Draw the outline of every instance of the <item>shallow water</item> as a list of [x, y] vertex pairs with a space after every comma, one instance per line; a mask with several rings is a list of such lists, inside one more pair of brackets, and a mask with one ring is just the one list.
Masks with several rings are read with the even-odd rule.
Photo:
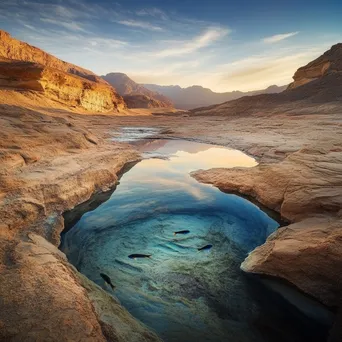
[[[246, 278], [238, 267], [249, 252], [262, 243], [279, 225], [251, 202], [237, 196], [223, 193], [211, 186], [199, 183], [188, 175], [190, 171], [215, 167], [252, 167], [257, 164], [255, 160], [239, 151], [211, 145], [185, 141], [157, 140], [144, 144], [141, 148], [146, 158], [121, 177], [120, 184], [110, 198], [93, 211], [85, 213], [77, 224], [63, 236], [63, 249], [72, 263], [84, 274], [101, 286], [111, 292], [100, 276], [100, 272], [107, 274], [116, 286], [115, 294], [123, 305], [137, 318], [153, 329], [166, 341], [305, 341], [288, 316], [284, 307], [275, 308], [270, 297]], [[152, 254], [151, 258], [133, 260], [127, 257], [134, 253]], [[214, 245], [209, 251], [198, 251], [198, 248], [208, 244]], [[174, 231], [189, 230], [190, 234], [174, 236]], [[269, 306], [270, 310], [260, 303], [261, 298]]]

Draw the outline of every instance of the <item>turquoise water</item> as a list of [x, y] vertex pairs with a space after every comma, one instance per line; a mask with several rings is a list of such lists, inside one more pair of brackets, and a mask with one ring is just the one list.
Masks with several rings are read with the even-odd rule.
[[[79, 271], [116, 296], [125, 307], [137, 318], [153, 329], [166, 341], [273, 341], [269, 337], [276, 337], [278, 341], [302, 341], [294, 337], [288, 322], [277, 322], [277, 313], [265, 313], [254, 293], [249, 282], [239, 268], [240, 264], [249, 252], [264, 242], [269, 235], [277, 229], [278, 223], [250, 202], [235, 195], [226, 194], [211, 186], [199, 183], [188, 175], [191, 171], [216, 167], [252, 167], [257, 164], [254, 159], [236, 150], [206, 144], [184, 141], [156, 140], [140, 146], [146, 157], [122, 177], [119, 185], [109, 199], [94, 210], [84, 214], [75, 226], [64, 235], [62, 249]], [[113, 292], [104, 282], [99, 273], [108, 274], [116, 288]], [[132, 253], [151, 254], [152, 258], [136, 259], [127, 258]], [[174, 231], [189, 230], [190, 234], [174, 236]], [[214, 246], [208, 251], [197, 251], [208, 243]]]

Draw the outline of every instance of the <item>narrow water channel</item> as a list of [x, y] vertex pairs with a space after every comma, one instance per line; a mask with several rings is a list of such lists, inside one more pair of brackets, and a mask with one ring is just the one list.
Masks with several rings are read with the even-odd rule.
[[[248, 200], [235, 195], [223, 193], [212, 186], [199, 183], [188, 175], [191, 171], [216, 167], [252, 167], [257, 164], [254, 159], [237, 150], [200, 143], [178, 140], [152, 140], [140, 146], [145, 158], [122, 176], [120, 183], [109, 199], [94, 210], [85, 213], [81, 218], [63, 237], [62, 249], [79, 271], [117, 297], [130, 313], [155, 331], [166, 341], [247, 341], [305, 341], [308, 336], [291, 317], [292, 313], [280, 302], [259, 285], [247, 278], [238, 267], [249, 252], [262, 243], [280, 225]], [[116, 287], [114, 291], [109, 288], [101, 277], [100, 272], [108, 275]], [[146, 254], [152, 257], [131, 259], [131, 254]], [[213, 247], [203, 250], [198, 249], [208, 245]], [[184, 230], [189, 231], [183, 234], [173, 234]]]

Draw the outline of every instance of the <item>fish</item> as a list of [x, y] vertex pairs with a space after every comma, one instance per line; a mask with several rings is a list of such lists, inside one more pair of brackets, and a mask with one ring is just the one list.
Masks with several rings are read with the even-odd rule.
[[177, 231], [173, 233], [174, 235], [181, 234], [187, 234], [191, 232], [188, 230], [180, 230], [182, 231]]
[[209, 250], [213, 247], [211, 244], [207, 244], [209, 245], [206, 245], [202, 247], [198, 248], [198, 251]]
[[151, 258], [152, 255], [140, 254], [132, 254], [127, 257], [131, 259], [144, 258]]
[[112, 283], [110, 277], [103, 273], [100, 273], [100, 275], [104, 280], [104, 281], [110, 285], [113, 291], [115, 288], [115, 287]]

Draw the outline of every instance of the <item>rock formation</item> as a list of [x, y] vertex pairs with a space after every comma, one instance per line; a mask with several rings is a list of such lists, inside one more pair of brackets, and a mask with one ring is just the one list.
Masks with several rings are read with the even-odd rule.
[[324, 54], [313, 61], [302, 67], [297, 70], [293, 77], [294, 82], [289, 85], [289, 89], [293, 89], [310, 82], [320, 78], [331, 73], [342, 72], [342, 43], [339, 43], [331, 47], [331, 49], [324, 53]]
[[169, 108], [173, 107], [171, 100], [165, 96], [147, 89], [143, 86], [136, 83], [132, 80], [125, 74], [121, 73], [110, 73], [101, 77], [104, 79], [116, 89], [121, 96], [123, 96], [129, 108], [158, 108], [162, 107]]
[[0, 87], [42, 92], [47, 97], [65, 104], [72, 107], [81, 107], [89, 111], [98, 112], [119, 111], [125, 108], [125, 104], [121, 97], [116, 94], [113, 88], [104, 83], [93, 82], [81, 77], [35, 63], [7, 60], [2, 60], [0, 63]]
[[213, 105], [236, 99], [246, 96], [261, 94], [278, 93], [286, 89], [286, 86], [277, 87], [275, 84], [263, 90], [246, 92], [236, 91], [220, 93], [213, 92], [212, 90], [198, 86], [194, 86], [183, 88], [177, 85], [175, 86], [163, 86], [152, 84], [145, 84], [144, 87], [162, 94], [168, 97], [173, 101], [175, 108], [182, 109], [191, 109], [200, 107]]
[[63, 103], [71, 107], [83, 108], [89, 111], [98, 112], [120, 111], [125, 108], [124, 100], [116, 93], [115, 89], [99, 77], [91, 72], [71, 64], [65, 62], [35, 47], [12, 38], [8, 33], [0, 30], [0, 87], [42, 92], [46, 97]]
[[8, 59], [24, 61], [36, 63], [82, 77], [94, 82], [105, 83], [100, 77], [96, 75], [92, 72], [70, 63], [61, 60], [53, 56], [38, 48], [24, 42], [18, 40], [10, 36], [10, 34], [0, 29], [0, 57], [8, 58]]

